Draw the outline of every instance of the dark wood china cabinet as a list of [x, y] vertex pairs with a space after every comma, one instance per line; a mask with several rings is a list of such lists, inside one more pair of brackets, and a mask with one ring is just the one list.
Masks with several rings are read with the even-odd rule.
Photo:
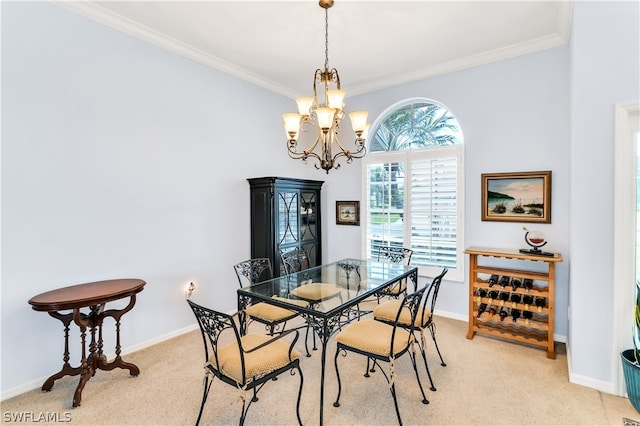
[[309, 259], [310, 267], [321, 265], [321, 187], [324, 182], [320, 181], [279, 177], [248, 178], [250, 186], [251, 258], [265, 257], [271, 260], [275, 277], [283, 275], [284, 271], [280, 257], [280, 250], [287, 251], [296, 247], [302, 247], [306, 252]]

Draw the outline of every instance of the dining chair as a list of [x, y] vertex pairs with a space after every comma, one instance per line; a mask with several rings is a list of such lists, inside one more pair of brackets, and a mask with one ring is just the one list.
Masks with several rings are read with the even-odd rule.
[[[424, 363], [430, 382], [432, 391], [436, 391], [428, 366], [426, 354], [426, 340], [424, 330], [429, 329], [432, 338], [441, 361], [441, 366], [446, 366], [438, 347], [435, 336], [435, 324], [433, 320], [433, 314], [440, 286], [443, 278], [449, 269], [444, 268], [440, 274], [433, 279], [428, 289], [416, 316], [413, 322], [410, 322], [410, 317], [406, 311], [399, 318], [399, 324], [406, 329], [410, 329], [414, 332], [419, 331], [420, 335], [419, 346]], [[391, 299], [376, 306], [373, 311], [373, 315], [374, 319], [389, 324], [393, 324], [396, 320], [396, 314], [402, 302], [398, 300]]]
[[[205, 364], [204, 390], [196, 425], [200, 423], [206, 401], [215, 377], [241, 391], [241, 407], [239, 424], [243, 425], [246, 419], [247, 413], [252, 403], [258, 401], [257, 395], [266, 383], [287, 372], [294, 376], [296, 372], [300, 375], [300, 380], [296, 408], [297, 421], [301, 426], [300, 405], [303, 383], [303, 375], [299, 363], [300, 354], [294, 347], [299, 335], [298, 329], [292, 329], [273, 335], [251, 333], [240, 336], [237, 314], [231, 315], [209, 309], [187, 300], [199, 324], [204, 344]], [[293, 333], [292, 342], [282, 338]], [[247, 391], [252, 391], [253, 396], [247, 401]]]
[[330, 284], [314, 282], [310, 275], [305, 275], [304, 271], [309, 268], [309, 262], [307, 253], [301, 246], [288, 251], [281, 251], [281, 257], [287, 276], [298, 272], [297, 280], [304, 283], [299, 286], [294, 286], [289, 290], [291, 295], [308, 302], [312, 307], [324, 301], [341, 295], [342, 288], [334, 284]]
[[[274, 334], [274, 332], [284, 330], [287, 322], [299, 315], [297, 312], [269, 304], [265, 302], [260, 302], [246, 307], [245, 311], [248, 322], [253, 320], [264, 324], [269, 334]], [[238, 279], [241, 288], [263, 281], [268, 280], [273, 278], [273, 272], [269, 258], [254, 258], [237, 263], [233, 267]], [[302, 300], [292, 299], [287, 299], [287, 303], [293, 303], [302, 306], [308, 306], [308, 302]]]
[[[414, 250], [408, 248], [392, 246], [379, 246], [377, 252], [377, 261], [385, 261], [398, 264], [410, 265], [411, 258]], [[401, 294], [407, 295], [407, 284], [406, 279], [404, 279], [382, 290], [376, 295], [379, 303], [381, 297], [387, 296], [398, 299]]]
[[[310, 308], [315, 308], [322, 302], [342, 295], [342, 288], [334, 284], [330, 284], [318, 282], [314, 282], [310, 275], [305, 275], [304, 271], [310, 267], [308, 255], [303, 247], [296, 247], [287, 251], [280, 250], [281, 259], [287, 276], [296, 274], [296, 284], [292, 285], [289, 291], [289, 295], [308, 303]], [[316, 334], [314, 331], [313, 336], [313, 350], [317, 350]], [[308, 332], [308, 328], [305, 337], [305, 348], [307, 348]], [[314, 327], [307, 321], [308, 327]], [[308, 348], [306, 353], [309, 354]], [[301, 285], [297, 284], [304, 283]]]
[[[426, 286], [406, 296], [401, 300], [392, 324], [368, 318], [351, 323], [342, 329], [335, 337], [337, 347], [334, 361], [338, 384], [338, 392], [334, 407], [339, 407], [342, 387], [338, 363], [338, 357], [341, 352], [345, 357], [349, 351], [367, 357], [367, 368], [364, 377], [370, 377], [369, 372], [370, 362], [379, 367], [389, 386], [393, 400], [399, 424], [402, 424], [396, 393], [396, 373], [395, 366], [399, 358], [406, 353], [409, 355], [423, 399], [422, 404], [429, 404], [419, 377], [415, 356], [413, 326], [420, 307], [420, 303], [426, 291]], [[408, 315], [410, 327], [406, 328], [402, 326], [401, 319], [404, 315]], [[379, 362], [386, 362], [389, 366], [388, 372], [383, 369]]]

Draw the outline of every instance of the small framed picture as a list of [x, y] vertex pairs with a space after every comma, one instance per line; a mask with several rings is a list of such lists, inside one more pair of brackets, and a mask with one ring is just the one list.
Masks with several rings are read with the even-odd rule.
[[343, 225], [358, 225], [359, 227], [360, 220], [359, 201], [336, 201], [336, 223]]
[[482, 221], [532, 222], [543, 223], [551, 223], [551, 171], [542, 171], [538, 172], [522, 172], [482, 174]]

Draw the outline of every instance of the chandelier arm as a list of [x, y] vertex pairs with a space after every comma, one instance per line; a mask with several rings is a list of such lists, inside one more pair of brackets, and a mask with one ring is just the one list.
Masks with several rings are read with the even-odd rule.
[[[313, 152], [318, 144], [320, 140], [320, 132], [316, 137], [313, 143], [306, 149], [302, 151], [307, 155], [312, 154], [319, 158], [319, 156]], [[309, 120], [305, 120], [304, 123], [308, 124], [315, 128], [317, 132], [321, 131], [317, 124]], [[297, 147], [297, 142], [296, 145]]]
[[356, 159], [363, 158], [366, 153], [366, 149], [362, 148], [356, 151], [352, 152], [348, 151], [342, 151], [333, 156], [333, 160], [335, 161], [337, 159], [341, 157], [345, 157], [348, 159]]
[[315, 160], [321, 161], [321, 159], [319, 155], [314, 152], [310, 152], [306, 151], [301, 152], [292, 150], [292, 147], [289, 147], [288, 152], [290, 158], [295, 159], [301, 159], [305, 161], [310, 157], [317, 159]]
[[332, 68], [334, 69], [331, 69], [330, 74], [335, 81], [336, 85], [338, 90], [342, 89], [341, 88], [340, 80], [338, 72], [336, 68]]
[[[338, 146], [341, 150], [341, 153], [336, 154], [336, 156], [343, 155], [350, 157], [357, 158], [363, 158], [366, 153], [366, 148], [364, 144], [364, 140], [357, 138], [355, 139], [356, 150], [352, 152], [346, 148], [340, 143], [339, 139], [336, 133], [334, 140]], [[358, 156], [361, 152], [362, 156]]]
[[314, 74], [313, 89], [314, 100], [315, 102], [313, 106], [312, 104], [312, 109], [314, 109], [320, 106], [320, 103], [318, 102], [317, 89], [317, 82], [322, 81], [323, 81], [323, 70], [321, 69], [317, 69]]
[[306, 150], [302, 151], [297, 151], [296, 149], [296, 145], [291, 145], [288, 147], [288, 151], [291, 158], [298, 159], [305, 159], [303, 158], [313, 157], [321, 161], [321, 157], [311, 149]]

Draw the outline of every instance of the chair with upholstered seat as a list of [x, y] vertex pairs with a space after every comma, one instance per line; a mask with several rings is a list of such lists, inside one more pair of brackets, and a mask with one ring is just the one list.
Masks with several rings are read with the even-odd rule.
[[[408, 314], [404, 313], [400, 316], [399, 321], [400, 325], [407, 329], [420, 332], [419, 346], [424, 363], [431, 385], [431, 391], [436, 391], [428, 366], [426, 354], [426, 339], [424, 333], [424, 329], [429, 329], [430, 333], [439, 356], [440, 356], [442, 366], [446, 366], [438, 347], [435, 336], [435, 325], [433, 321], [433, 314], [440, 286], [443, 278], [447, 271], [446, 267], [438, 276], [434, 278], [427, 291], [426, 296], [423, 300], [413, 323], [410, 322], [410, 318]], [[391, 299], [376, 306], [373, 311], [374, 320], [382, 321], [392, 325], [396, 320], [396, 314], [401, 303], [399, 300]]]
[[[298, 422], [301, 426], [300, 404], [303, 382], [303, 376], [299, 364], [300, 354], [294, 347], [299, 335], [298, 329], [288, 330], [276, 335], [268, 335], [251, 333], [241, 336], [237, 322], [237, 315], [231, 315], [215, 311], [188, 300], [187, 301], [197, 319], [202, 335], [205, 351], [205, 372], [203, 396], [196, 424], [200, 423], [209, 392], [215, 378], [241, 391], [241, 411], [239, 425], [244, 424], [248, 410], [252, 403], [258, 401], [257, 394], [267, 382], [271, 381], [281, 374], [288, 372], [293, 375], [297, 371], [300, 376], [300, 383], [297, 400], [296, 411]], [[292, 342], [282, 338], [293, 332]], [[247, 401], [246, 391], [252, 391], [253, 396]]]
[[[338, 383], [338, 394], [333, 406], [338, 407], [342, 388], [338, 365], [338, 355], [342, 352], [346, 355], [348, 351], [367, 356], [367, 369], [364, 377], [369, 377], [369, 368], [370, 362], [379, 367], [388, 383], [392, 395], [399, 424], [402, 424], [396, 393], [396, 382], [395, 377], [397, 373], [395, 365], [400, 357], [406, 353], [409, 355], [423, 399], [422, 404], [429, 404], [424, 391], [420, 379], [416, 363], [414, 345], [415, 339], [412, 325], [407, 329], [400, 324], [400, 318], [404, 315], [408, 315], [410, 324], [413, 324], [421, 304], [421, 300], [425, 294], [426, 286], [413, 293], [408, 295], [401, 300], [396, 313], [394, 323], [390, 324], [369, 318], [351, 323], [336, 335], [335, 339], [337, 347], [334, 361]], [[389, 372], [385, 371], [379, 363], [384, 362], [389, 363]]]
[[[379, 246], [377, 253], [377, 261], [384, 261], [399, 264], [410, 265], [411, 258], [413, 253], [413, 249], [393, 246]], [[403, 294], [406, 295], [407, 291], [407, 284], [406, 279], [404, 279], [381, 290], [377, 295], [379, 301], [381, 297], [388, 296], [397, 299]]]
[[[298, 312], [275, 306], [264, 302], [260, 302], [246, 307], [245, 312], [249, 321], [254, 320], [265, 325], [269, 334], [282, 330], [286, 327], [286, 322], [298, 316]], [[273, 273], [269, 258], [253, 258], [238, 263], [233, 266], [235, 271], [241, 288], [250, 285], [273, 278]], [[307, 306], [308, 302], [301, 300], [287, 299], [287, 303], [294, 303], [303, 306]]]
[[[302, 274], [298, 279], [299, 283], [308, 279], [308, 283], [298, 286], [293, 287], [290, 292], [290, 295], [309, 302], [312, 306], [337, 296], [341, 295], [342, 288], [336, 285], [331, 285], [323, 283], [312, 282], [312, 279]], [[288, 251], [281, 251], [281, 258], [287, 275], [296, 273], [300, 273], [309, 268], [309, 263], [308, 256], [305, 250], [299, 246]]]
[[[304, 271], [309, 268], [309, 260], [306, 251], [301, 247], [296, 247], [289, 250], [280, 252], [283, 265], [287, 276], [296, 274], [295, 278], [296, 282], [290, 290], [290, 296], [309, 303], [310, 307], [314, 308], [324, 301], [337, 297], [342, 297], [342, 288], [336, 285], [323, 283], [313, 282], [311, 277], [304, 274]], [[316, 337], [315, 332], [313, 335], [313, 350], [317, 350]], [[308, 336], [308, 328], [305, 338], [305, 347], [309, 353], [307, 346]], [[298, 285], [298, 284], [306, 281], [306, 284]]]

